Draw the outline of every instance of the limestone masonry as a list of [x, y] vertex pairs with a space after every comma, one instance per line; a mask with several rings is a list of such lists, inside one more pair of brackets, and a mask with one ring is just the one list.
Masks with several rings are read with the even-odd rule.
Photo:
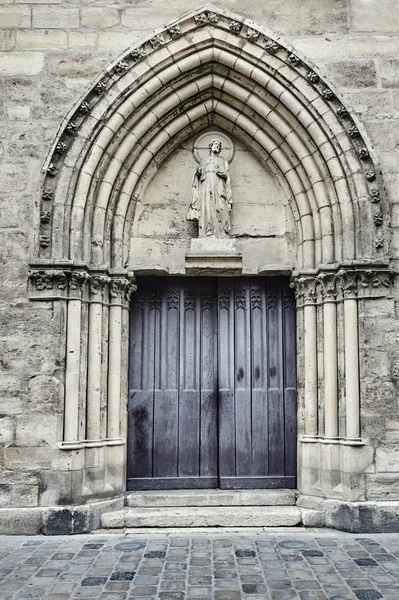
[[[395, 0], [221, 0], [205, 5], [193, 0], [132, 0], [118, 3], [107, 0], [0, 0], [0, 269], [0, 533], [82, 533], [108, 524], [135, 522], [145, 508], [125, 500], [127, 456], [133, 451], [138, 426], [129, 403], [129, 353], [134, 343], [128, 317], [131, 301], [140, 304], [140, 280], [162, 277], [214, 277], [289, 278], [293, 296], [283, 293], [281, 307], [296, 313], [293, 336], [280, 340], [283, 349], [296, 343], [297, 432], [285, 422], [285, 434], [297, 448], [296, 507], [286, 507], [293, 525], [328, 526], [350, 531], [399, 531], [399, 3]], [[208, 237], [198, 232], [199, 214], [193, 201], [193, 176], [203, 207], [213, 202], [220, 177], [218, 201], [227, 221], [219, 227], [221, 208], [208, 218]], [[212, 187], [201, 170], [213, 138], [221, 139], [221, 149], [214, 150]], [[262, 514], [272, 513], [266, 493], [254, 520], [261, 527]], [[149, 302], [149, 311], [161, 309], [156, 294]], [[277, 299], [267, 296], [268, 310], [276, 307]], [[201, 519], [213, 514], [206, 502]], [[296, 393], [285, 372], [285, 387]], [[251, 309], [261, 307], [257, 296]]]

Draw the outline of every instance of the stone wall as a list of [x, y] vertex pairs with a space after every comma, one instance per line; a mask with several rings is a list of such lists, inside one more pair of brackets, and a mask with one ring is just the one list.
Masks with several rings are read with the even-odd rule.
[[[113, 3], [106, 1], [79, 2], [6, 0], [0, 3], [0, 109], [1, 207], [0, 230], [0, 443], [0, 507], [67, 504], [72, 501], [73, 473], [81, 468], [81, 450], [68, 457], [58, 449], [63, 427], [65, 340], [65, 314], [63, 304], [49, 302], [31, 303], [27, 291], [28, 264], [35, 255], [38, 235], [40, 190], [43, 180], [43, 167], [60, 125], [102, 69], [125, 49], [158, 27], [200, 6], [195, 0], [181, 0]], [[389, 251], [394, 269], [399, 267], [399, 79], [399, 7], [396, 0], [294, 0], [290, 2], [246, 0], [220, 0], [217, 5], [254, 20], [293, 45], [301, 53], [313, 62], [359, 118], [380, 160], [391, 209], [391, 239]], [[372, 444], [372, 459], [367, 462], [365, 499], [376, 500], [386, 499], [399, 500], [399, 411], [398, 290], [388, 297], [363, 300], [360, 304], [361, 395], [363, 437]], [[93, 468], [100, 468], [101, 457], [93, 454]]]

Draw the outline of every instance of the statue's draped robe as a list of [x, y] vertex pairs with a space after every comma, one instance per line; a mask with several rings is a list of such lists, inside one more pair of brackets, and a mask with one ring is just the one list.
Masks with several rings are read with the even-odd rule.
[[198, 221], [199, 229], [199, 237], [211, 236], [220, 237], [225, 236], [231, 228], [230, 214], [232, 205], [231, 183], [228, 168], [228, 161], [220, 156], [211, 155], [202, 161], [194, 176], [192, 188], [192, 197], [187, 219]]

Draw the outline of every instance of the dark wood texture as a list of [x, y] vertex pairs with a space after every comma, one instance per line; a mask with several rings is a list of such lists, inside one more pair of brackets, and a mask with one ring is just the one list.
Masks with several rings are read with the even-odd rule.
[[131, 313], [128, 461], [128, 489], [182, 489], [216, 487], [249, 489], [296, 487], [296, 399], [295, 302], [286, 277], [262, 278], [144, 278], [138, 282], [139, 290], [133, 299]]

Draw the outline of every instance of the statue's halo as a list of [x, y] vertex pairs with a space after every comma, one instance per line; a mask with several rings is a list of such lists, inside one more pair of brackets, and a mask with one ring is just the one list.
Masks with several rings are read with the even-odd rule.
[[212, 130], [201, 134], [194, 142], [193, 153], [196, 161], [199, 163], [209, 155], [209, 145], [212, 140], [219, 139], [222, 144], [222, 149], [220, 155], [229, 162], [231, 162], [234, 156], [235, 148], [231, 139], [225, 134], [216, 130]]

